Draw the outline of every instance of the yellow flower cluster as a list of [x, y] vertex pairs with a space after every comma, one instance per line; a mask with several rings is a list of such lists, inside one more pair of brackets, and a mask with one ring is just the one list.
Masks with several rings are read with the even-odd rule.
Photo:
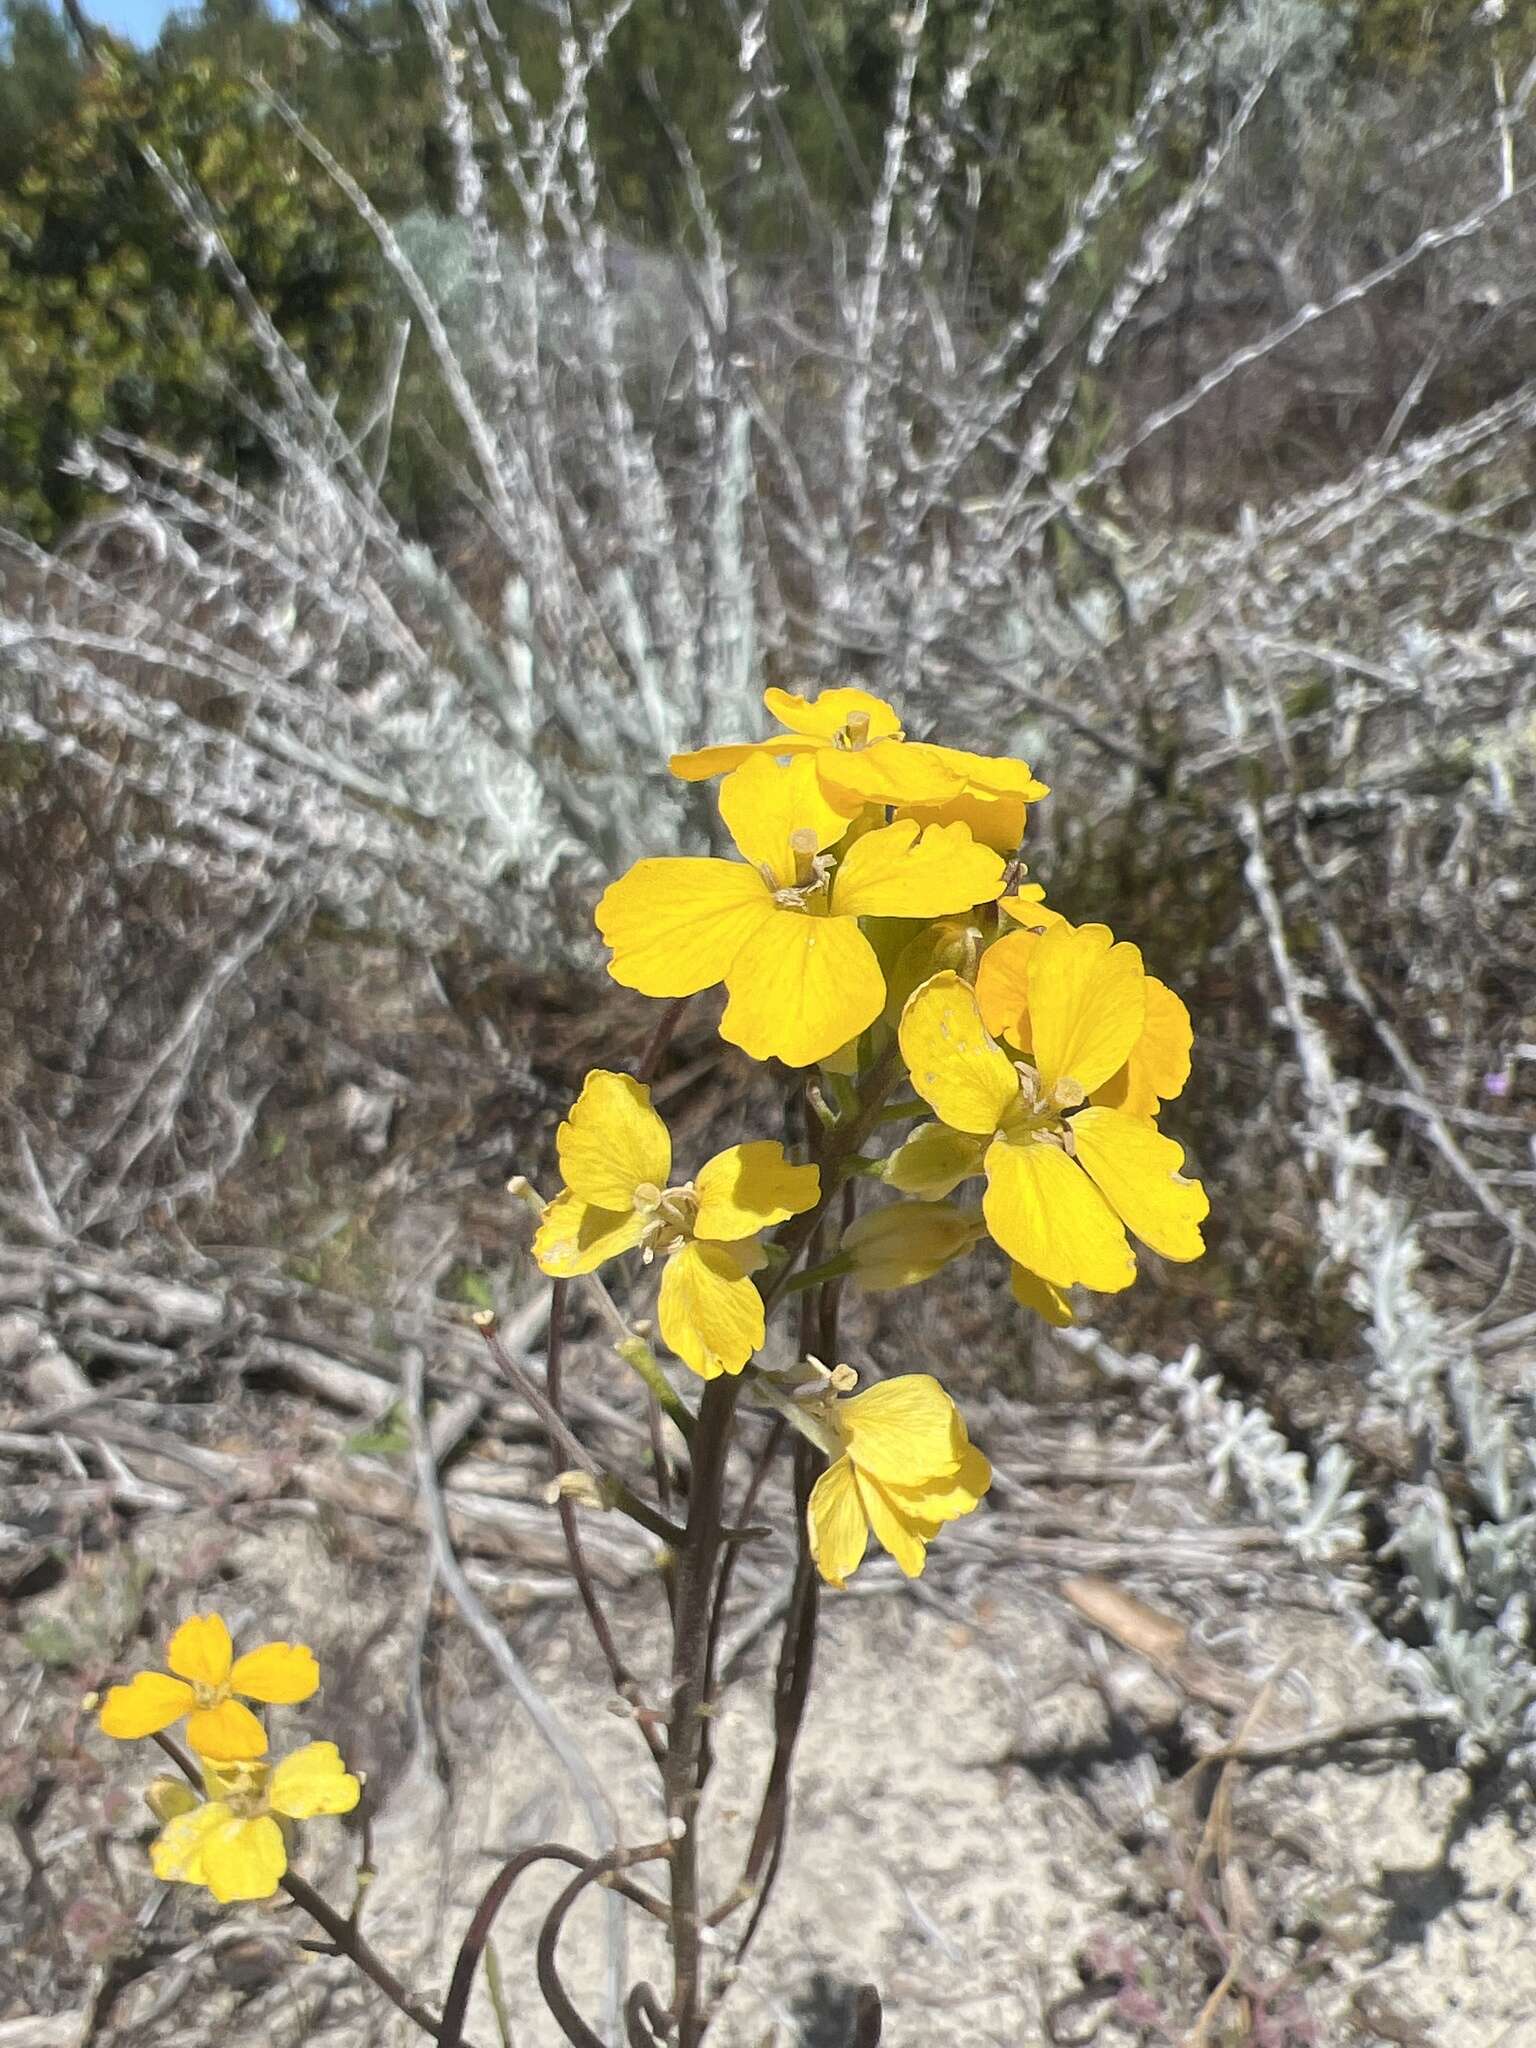
[[645, 1260], [664, 1259], [658, 1302], [660, 1333], [673, 1352], [704, 1378], [740, 1373], [765, 1338], [764, 1304], [748, 1276], [759, 1256], [757, 1234], [815, 1206], [820, 1189], [816, 1167], [791, 1165], [778, 1142], [758, 1141], [731, 1147], [710, 1159], [691, 1182], [671, 1188], [672, 1146], [666, 1126], [651, 1106], [649, 1091], [624, 1075], [595, 1069], [556, 1136], [565, 1190], [545, 1210], [534, 1246], [536, 1261], [551, 1276], [571, 1277], [592, 1271], [618, 1253], [639, 1247]]
[[235, 1658], [229, 1628], [218, 1613], [191, 1617], [175, 1631], [166, 1650], [169, 1673], [141, 1672], [127, 1685], [112, 1687], [100, 1711], [100, 1729], [111, 1738], [126, 1740], [161, 1734], [183, 1719], [203, 1780], [203, 1797], [189, 1784], [167, 1778], [156, 1779], [146, 1796], [163, 1826], [150, 1851], [153, 1869], [161, 1879], [206, 1886], [220, 1902], [271, 1897], [289, 1867], [283, 1822], [351, 1811], [362, 1790], [332, 1742], [310, 1742], [271, 1766], [265, 1760], [268, 1737], [260, 1720], [235, 1694], [269, 1705], [301, 1704], [319, 1685], [319, 1666], [307, 1646], [273, 1642]]
[[[1008, 1256], [1015, 1299], [1055, 1324], [1072, 1320], [1068, 1289], [1123, 1290], [1137, 1274], [1131, 1238], [1171, 1261], [1198, 1258], [1207, 1196], [1156, 1119], [1189, 1078], [1192, 1032], [1186, 1008], [1104, 924], [1073, 925], [1048, 905], [1017, 859], [1030, 805], [1049, 794], [1025, 764], [907, 739], [892, 706], [860, 689], [837, 687], [811, 699], [769, 689], [764, 703], [785, 730], [766, 740], [715, 745], [672, 758], [672, 772], [690, 783], [720, 778], [719, 815], [741, 858], [643, 858], [604, 892], [595, 915], [615, 981], [650, 996], [676, 998], [724, 987], [720, 1036], [755, 1059], [824, 1070], [817, 1102], [855, 1137], [827, 1152], [832, 1171], [792, 1163], [776, 1141], [734, 1145], [673, 1186], [671, 1141], [644, 1088], [618, 1072], [593, 1071], [557, 1135], [564, 1188], [544, 1210], [534, 1255], [546, 1273], [575, 1277], [630, 1249], [663, 1261], [657, 1312], [662, 1340], [703, 1378], [747, 1372], [765, 1340], [765, 1295], [843, 1278], [870, 1292], [918, 1284], [988, 1236]], [[937, 1380], [913, 1373], [846, 1400], [820, 1393], [803, 1415], [830, 1461], [810, 1500], [811, 1545], [824, 1577], [839, 1586], [864, 1555], [870, 1533], [912, 1575], [941, 1525], [975, 1508], [991, 1472]], [[856, 1216], [829, 1245], [830, 1199], [852, 1174], [875, 1177], [907, 1200]], [[907, 1114], [918, 1126], [883, 1160], [860, 1150], [876, 1128]], [[821, 1263], [802, 1276], [786, 1267], [815, 1235]], [[984, 1182], [979, 1208], [946, 1199], [972, 1178]], [[888, 1100], [903, 1069], [915, 1100]]]

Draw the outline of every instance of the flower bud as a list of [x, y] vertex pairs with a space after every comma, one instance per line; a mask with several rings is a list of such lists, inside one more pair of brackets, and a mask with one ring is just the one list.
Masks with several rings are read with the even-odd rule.
[[196, 1792], [184, 1779], [163, 1775], [155, 1778], [144, 1788], [143, 1797], [152, 1814], [163, 1825], [195, 1808], [200, 1802]]
[[551, 1506], [562, 1500], [571, 1500], [582, 1506], [603, 1510], [610, 1508], [612, 1504], [601, 1481], [589, 1473], [576, 1468], [558, 1473], [544, 1490], [544, 1498]]

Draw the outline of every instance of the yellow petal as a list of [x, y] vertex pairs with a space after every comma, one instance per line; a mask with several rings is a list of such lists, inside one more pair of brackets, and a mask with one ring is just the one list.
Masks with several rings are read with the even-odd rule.
[[835, 844], [848, 828], [848, 808], [836, 809], [824, 795], [817, 778], [816, 757], [803, 755], [781, 763], [765, 755], [755, 755], [727, 776], [719, 793], [719, 811], [744, 859], [773, 873], [777, 887], [789, 888], [797, 884], [797, 863], [790, 836], [806, 831], [814, 836], [816, 852]]
[[127, 1686], [112, 1686], [100, 1711], [99, 1724], [103, 1733], [115, 1739], [133, 1739], [159, 1732], [174, 1723], [194, 1705], [195, 1696], [189, 1683], [152, 1671], [138, 1673]]
[[633, 1207], [636, 1188], [645, 1184], [664, 1190], [671, 1173], [672, 1145], [665, 1124], [651, 1106], [649, 1090], [625, 1074], [596, 1069], [587, 1074], [579, 1096], [557, 1133], [557, 1150], [565, 1186], [574, 1196], [598, 1209], [621, 1213]]
[[938, 1200], [952, 1192], [961, 1182], [980, 1173], [991, 1134], [978, 1135], [952, 1130], [945, 1124], [931, 1123], [918, 1127], [886, 1161], [882, 1175], [888, 1185], [924, 1201]]
[[939, 802], [902, 804], [898, 814], [923, 826], [962, 823], [977, 842], [1011, 857], [1024, 838], [1027, 814], [1027, 803], [1021, 796], [991, 796], [965, 787], [958, 794]]
[[934, 750], [941, 754], [947, 766], [962, 777], [968, 788], [980, 794], [995, 798], [1015, 798], [1027, 803], [1039, 802], [1050, 794], [1049, 787], [1036, 778], [1028, 765], [1012, 757], [986, 756], [955, 748], [944, 747]]
[[191, 1616], [177, 1628], [168, 1646], [167, 1661], [172, 1672], [187, 1681], [216, 1687], [227, 1682], [232, 1662], [232, 1642], [228, 1628], [220, 1615]]
[[1077, 1158], [1124, 1224], [1144, 1243], [1170, 1260], [1187, 1261], [1201, 1256], [1205, 1245], [1198, 1225], [1209, 1214], [1209, 1203], [1201, 1183], [1182, 1176], [1183, 1149], [1151, 1124], [1111, 1108], [1088, 1107], [1073, 1118], [1070, 1126]]
[[221, 1903], [273, 1897], [287, 1868], [287, 1857], [281, 1829], [272, 1817], [264, 1815], [250, 1818], [234, 1818], [206, 1832], [200, 1846], [198, 1882], [204, 1883]]
[[894, 1484], [918, 1486], [958, 1470], [966, 1445], [964, 1425], [952, 1400], [932, 1374], [913, 1374], [894, 1377], [837, 1404], [832, 1419], [858, 1468]]
[[1129, 1286], [1135, 1277], [1135, 1260], [1117, 1217], [1084, 1171], [1059, 1148], [1044, 1142], [1014, 1143], [1000, 1139], [991, 1146], [984, 1160], [988, 1183], [982, 1207], [992, 1237], [1011, 1258], [1059, 1288], [1081, 1284], [1102, 1292], [1117, 1292]]
[[869, 741], [900, 737], [902, 728], [892, 705], [856, 687], [842, 686], [822, 690], [813, 700], [775, 688], [765, 689], [763, 701], [770, 714], [795, 733], [831, 743], [846, 735], [850, 719], [861, 717], [867, 721], [863, 731]]
[[1145, 1016], [1144, 974], [1140, 953], [1133, 945], [1115, 943], [1107, 926], [1091, 925], [1076, 928], [1064, 925], [1051, 929], [1037, 942], [1029, 964], [1029, 1010], [1033, 1055], [1046, 1088], [1067, 1077], [1091, 1094], [1124, 1064], [1142, 1032]]
[[358, 1778], [348, 1773], [335, 1743], [317, 1740], [284, 1757], [273, 1769], [268, 1792], [269, 1805], [277, 1812], [298, 1819], [349, 1812], [357, 1805], [362, 1791]]
[[865, 1292], [884, 1291], [923, 1282], [972, 1247], [985, 1230], [979, 1210], [962, 1211], [944, 1204], [905, 1203], [859, 1215], [843, 1234], [840, 1251], [852, 1257], [852, 1283]]
[[198, 1803], [169, 1820], [150, 1846], [151, 1865], [156, 1876], [166, 1882], [206, 1883], [202, 1865], [203, 1850], [210, 1835], [228, 1826], [236, 1817], [229, 1807], [219, 1802]]
[[960, 1466], [954, 1474], [932, 1480], [922, 1488], [909, 1488], [882, 1482], [885, 1492], [894, 1505], [914, 1519], [933, 1529], [973, 1511], [993, 1484], [990, 1463], [978, 1448], [968, 1442]]
[[1062, 914], [1045, 906], [1043, 885], [1026, 882], [1015, 895], [999, 898], [998, 909], [1023, 927], [1041, 930], [1068, 922]]
[[731, 1251], [720, 1245], [688, 1242], [668, 1258], [658, 1294], [658, 1323], [664, 1342], [687, 1366], [706, 1379], [740, 1372], [765, 1339], [765, 1316], [761, 1297]]
[[1014, 1297], [1022, 1306], [1038, 1314], [1052, 1327], [1067, 1327], [1075, 1321], [1073, 1312], [1062, 1290], [1013, 1261], [1011, 1265], [1010, 1287]]
[[1092, 1094], [1094, 1101], [1136, 1117], [1155, 1118], [1160, 1102], [1174, 1099], [1181, 1093], [1189, 1074], [1193, 1034], [1189, 1013], [1181, 999], [1158, 979], [1148, 976], [1145, 982], [1146, 1012], [1143, 1030], [1125, 1066]]
[[236, 1659], [231, 1671], [229, 1683], [235, 1692], [268, 1704], [297, 1704], [311, 1697], [319, 1685], [319, 1667], [312, 1651], [307, 1646], [274, 1641]]
[[863, 1560], [868, 1544], [869, 1526], [851, 1459], [845, 1456], [835, 1460], [817, 1480], [808, 1501], [807, 1514], [810, 1553], [822, 1577], [832, 1586], [843, 1589], [847, 1578]]
[[850, 809], [866, 803], [909, 805], [940, 801], [961, 794], [965, 785], [959, 774], [943, 762], [943, 749], [888, 738], [858, 750], [831, 749], [817, 756], [816, 767], [822, 786], [833, 800]]
[[904, 820], [868, 832], [854, 842], [840, 863], [832, 885], [831, 909], [838, 916], [943, 917], [995, 899], [1001, 890], [1005, 864], [993, 849], [975, 844], [964, 825], [939, 826], [920, 833], [915, 822]]
[[604, 891], [595, 912], [598, 931], [613, 952], [608, 971], [616, 982], [650, 996], [673, 997], [697, 993], [721, 981], [742, 946], [774, 908], [770, 889], [755, 868], [739, 862], [708, 858], [679, 857], [643, 859]]
[[935, 1532], [935, 1525], [918, 1517], [873, 1477], [856, 1470], [856, 1479], [861, 1507], [877, 1540], [908, 1578], [919, 1577], [924, 1569], [928, 1537]]
[[983, 954], [977, 970], [975, 986], [977, 1004], [987, 1030], [997, 1037], [1004, 1037], [1024, 1051], [1032, 1045], [1029, 1026], [1029, 971], [1031, 959], [1042, 938], [1040, 933], [1022, 930], [1005, 933]]
[[669, 767], [673, 776], [695, 784], [732, 771], [759, 753], [772, 758], [813, 751], [824, 743], [789, 735], [772, 741], [721, 744], [670, 756]]
[[695, 1177], [693, 1184], [701, 1201], [693, 1224], [694, 1236], [718, 1242], [744, 1239], [813, 1207], [819, 1196], [819, 1174], [815, 1165], [793, 1165], [777, 1141], [753, 1141], [728, 1148], [711, 1159]]
[[886, 987], [873, 949], [852, 918], [818, 916], [777, 908], [736, 956], [726, 977], [729, 999], [719, 1027], [721, 1037], [759, 1060], [774, 1058], [801, 1068], [828, 1057], [880, 1015]]
[[257, 1717], [238, 1700], [227, 1699], [211, 1707], [195, 1709], [188, 1715], [187, 1732], [188, 1743], [198, 1756], [216, 1759], [254, 1759], [265, 1755], [268, 1745], [266, 1733]]
[[596, 1270], [603, 1262], [639, 1244], [651, 1219], [646, 1213], [632, 1209], [621, 1212], [596, 1209], [567, 1192], [546, 1205], [532, 1247], [535, 1260], [543, 1272], [557, 1278], [569, 1278]]
[[1020, 1080], [1011, 1061], [986, 1033], [973, 989], [957, 975], [948, 971], [934, 977], [908, 1000], [899, 1029], [900, 1048], [914, 1087], [945, 1124], [958, 1131], [982, 1135], [994, 1132], [1019, 1098]]

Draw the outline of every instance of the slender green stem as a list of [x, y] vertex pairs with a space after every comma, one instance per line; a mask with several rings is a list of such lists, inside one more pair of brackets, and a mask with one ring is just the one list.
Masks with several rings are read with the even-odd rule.
[[878, 1122], [881, 1110], [901, 1070], [899, 1050], [892, 1042], [865, 1076], [859, 1090], [859, 1109], [826, 1132], [820, 1152], [820, 1196], [815, 1206], [782, 1226], [774, 1242], [784, 1255], [784, 1263], [760, 1291], [767, 1310], [788, 1290], [794, 1259], [812, 1242], [832, 1199], [855, 1166], [857, 1153]]
[[687, 1442], [691, 1444], [694, 1431], [694, 1416], [670, 1383], [651, 1346], [642, 1336], [634, 1335], [615, 1345], [615, 1351], [640, 1377]]
[[782, 1290], [785, 1295], [793, 1296], [854, 1271], [855, 1261], [853, 1253], [839, 1252], [830, 1258], [793, 1276]]
[[899, 1102], [884, 1104], [876, 1119], [877, 1124], [903, 1121], [930, 1113], [927, 1104], [914, 1097]]

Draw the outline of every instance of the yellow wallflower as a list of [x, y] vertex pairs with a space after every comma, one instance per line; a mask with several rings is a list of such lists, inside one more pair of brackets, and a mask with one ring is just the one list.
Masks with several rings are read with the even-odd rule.
[[1114, 942], [1107, 927], [1062, 925], [1035, 941], [1028, 960], [1027, 993], [1033, 1066], [1014, 1061], [986, 1031], [976, 993], [954, 973], [940, 974], [913, 995], [904, 1011], [899, 1039], [914, 1087], [940, 1118], [943, 1130], [921, 1129], [891, 1158], [887, 1181], [909, 1193], [944, 1193], [976, 1170], [987, 1176], [982, 1210], [993, 1238], [1024, 1270], [1058, 1290], [1078, 1283], [1109, 1293], [1131, 1285], [1137, 1267], [1125, 1231], [1168, 1258], [1189, 1261], [1204, 1251], [1199, 1225], [1210, 1207], [1201, 1185], [1182, 1176], [1183, 1150], [1147, 1120], [1090, 1098], [1124, 1067], [1146, 1028], [1146, 980], [1136, 948]]
[[[1143, 1118], [1156, 1118], [1161, 1102], [1177, 1098], [1189, 1078], [1193, 1033], [1189, 1012], [1179, 997], [1156, 977], [1143, 977], [1145, 1008], [1142, 1030], [1121, 1069], [1089, 1094], [1092, 1101]], [[1029, 963], [1045, 928], [1053, 929], [1066, 923], [1057, 913], [1046, 913], [1042, 903], [1034, 909], [1051, 923], [1041, 929], [1013, 932], [998, 940], [983, 956], [975, 979], [977, 1002], [988, 1031], [1027, 1052], [1032, 1042], [1029, 1015]]]
[[848, 817], [826, 800], [807, 756], [782, 763], [756, 752], [729, 779], [720, 796], [721, 814], [745, 860], [685, 857], [642, 859], [605, 892], [597, 908], [597, 926], [613, 953], [609, 971], [617, 982], [651, 996], [682, 997], [724, 982], [729, 998], [720, 1026], [721, 1036], [757, 1059], [777, 1058], [799, 1068], [830, 1056], [874, 1022], [885, 1002], [886, 986], [876, 954], [858, 922], [861, 917], [941, 917], [996, 899], [1005, 867], [997, 853], [975, 843], [964, 824], [921, 828], [907, 820], [864, 832], [837, 857], [827, 853], [847, 831]]
[[777, 1141], [757, 1141], [730, 1147], [710, 1160], [690, 1183], [671, 1188], [672, 1146], [666, 1126], [651, 1106], [649, 1090], [622, 1074], [595, 1069], [556, 1136], [565, 1190], [546, 1207], [532, 1248], [540, 1268], [554, 1277], [576, 1277], [629, 1248], [666, 1259], [657, 1303], [661, 1337], [678, 1357], [704, 1378], [740, 1372], [766, 1336], [763, 1303], [750, 1278], [758, 1233], [814, 1206], [820, 1194], [817, 1168], [790, 1164]]
[[272, 1766], [254, 1761], [204, 1763], [206, 1800], [172, 1816], [150, 1847], [152, 1867], [160, 1880], [205, 1885], [221, 1903], [272, 1897], [288, 1867], [287, 1846], [278, 1816], [294, 1820], [346, 1813], [358, 1805], [360, 1780], [346, 1771], [335, 1743], [313, 1741]]
[[869, 803], [898, 806], [898, 814], [923, 825], [965, 823], [977, 840], [1007, 854], [1016, 848], [1023, 833], [1026, 806], [1050, 793], [1023, 763], [905, 739], [898, 716], [890, 704], [855, 687], [826, 689], [812, 700], [772, 687], [763, 694], [766, 707], [788, 730], [771, 740], [713, 746], [671, 757], [671, 772], [690, 783], [733, 774], [752, 758], [810, 757], [821, 792], [830, 802], [849, 812]]
[[201, 1757], [246, 1760], [264, 1755], [269, 1744], [261, 1722], [234, 1694], [269, 1704], [295, 1704], [310, 1698], [319, 1684], [319, 1668], [310, 1648], [285, 1642], [272, 1642], [235, 1659], [229, 1629], [220, 1615], [191, 1616], [173, 1633], [166, 1655], [171, 1674], [141, 1671], [128, 1685], [111, 1687], [99, 1716], [102, 1732], [115, 1739], [133, 1739], [160, 1732], [186, 1716], [188, 1741]]
[[960, 1209], [941, 1202], [909, 1202], [866, 1212], [854, 1219], [842, 1236], [839, 1250], [851, 1260], [850, 1279], [864, 1292], [887, 1291], [925, 1281], [955, 1259], [968, 1252], [986, 1231], [979, 1208]]
[[816, 1482], [807, 1505], [811, 1553], [824, 1579], [840, 1588], [863, 1559], [871, 1532], [909, 1578], [922, 1574], [928, 1546], [943, 1524], [972, 1511], [991, 1485], [991, 1465], [971, 1443], [956, 1405], [930, 1374], [895, 1377], [847, 1400], [828, 1400], [825, 1416], [840, 1453]]

